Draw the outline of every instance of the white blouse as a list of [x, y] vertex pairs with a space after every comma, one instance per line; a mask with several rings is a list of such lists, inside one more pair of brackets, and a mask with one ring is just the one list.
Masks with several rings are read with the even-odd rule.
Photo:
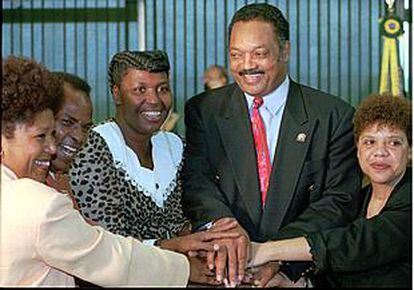
[[116, 167], [124, 169], [128, 174], [127, 178], [137, 186], [143, 189], [144, 194], [151, 197], [158, 207], [163, 207], [164, 202], [168, 197], [171, 192], [169, 189], [171, 182], [175, 179], [177, 171], [182, 159], [183, 148], [183, 144], [180, 138], [175, 134], [168, 132], [160, 131], [151, 137], [152, 147], [152, 155], [154, 166], [153, 170], [141, 166], [138, 156], [126, 143], [121, 130], [115, 122], [108, 122], [92, 129], [100, 134], [105, 140], [114, 159]]

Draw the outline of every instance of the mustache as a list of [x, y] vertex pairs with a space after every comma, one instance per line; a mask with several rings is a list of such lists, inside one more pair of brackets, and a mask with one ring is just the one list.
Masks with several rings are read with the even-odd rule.
[[242, 76], [246, 75], [259, 74], [264, 74], [264, 71], [257, 69], [246, 69], [248, 70], [243, 70], [239, 72], [239, 75]]

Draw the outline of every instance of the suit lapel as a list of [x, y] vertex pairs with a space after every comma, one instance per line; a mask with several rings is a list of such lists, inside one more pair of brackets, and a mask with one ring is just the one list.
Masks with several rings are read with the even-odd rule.
[[275, 232], [275, 229], [279, 229], [291, 202], [301, 171], [312, 136], [315, 125], [309, 121], [304, 104], [301, 90], [299, 85], [291, 81], [286, 106], [283, 115], [274, 159], [272, 169], [266, 203], [263, 213], [260, 225], [260, 231], [262, 236], [270, 238], [271, 234]]
[[247, 107], [244, 95], [237, 86], [230, 97], [229, 95], [225, 103], [226, 109], [223, 115], [216, 117], [217, 124], [226, 154], [229, 158], [238, 189], [253, 223], [258, 226], [259, 224], [261, 212], [261, 205], [255, 154], [254, 143], [251, 131], [251, 127], [248, 114]]

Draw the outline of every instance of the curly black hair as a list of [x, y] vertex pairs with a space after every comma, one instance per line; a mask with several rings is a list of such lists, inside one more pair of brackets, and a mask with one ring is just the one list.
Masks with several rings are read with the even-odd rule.
[[57, 97], [62, 96], [62, 88], [61, 81], [43, 66], [32, 59], [15, 56], [10, 56], [3, 60], [2, 69], [2, 79], [3, 83], [2, 90], [2, 134], [7, 138], [13, 138], [16, 123], [26, 123], [30, 124], [33, 121], [36, 114], [49, 108], [53, 110], [56, 105]]

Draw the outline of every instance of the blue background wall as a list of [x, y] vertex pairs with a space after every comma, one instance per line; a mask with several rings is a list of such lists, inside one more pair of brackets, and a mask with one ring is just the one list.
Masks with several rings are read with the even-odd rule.
[[[114, 106], [107, 85], [107, 66], [113, 54], [124, 49], [137, 50], [145, 45], [146, 49], [164, 49], [168, 52], [172, 66], [172, 80], [175, 110], [182, 114], [186, 100], [203, 90], [202, 75], [205, 68], [211, 64], [218, 64], [228, 67], [227, 46], [227, 25], [236, 10], [248, 3], [263, 2], [277, 5], [285, 14], [290, 24], [290, 38], [292, 48], [289, 67], [293, 79], [336, 95], [355, 106], [369, 93], [378, 91], [382, 42], [379, 30], [379, 19], [385, 12], [385, 3], [380, 0], [289, 0], [257, 1], [235, 0], [143, 0], [5, 0], [3, 4], [3, 57], [12, 54], [32, 57], [54, 70], [63, 70], [77, 74], [87, 80], [93, 89], [94, 117], [96, 123], [114, 114]], [[138, 17], [145, 17], [145, 43], [139, 43]], [[181, 118], [176, 130], [180, 134], [184, 134], [184, 125]], [[403, 0], [396, 0], [397, 12], [402, 10]], [[144, 9], [145, 15], [138, 13], [139, 1]]]

